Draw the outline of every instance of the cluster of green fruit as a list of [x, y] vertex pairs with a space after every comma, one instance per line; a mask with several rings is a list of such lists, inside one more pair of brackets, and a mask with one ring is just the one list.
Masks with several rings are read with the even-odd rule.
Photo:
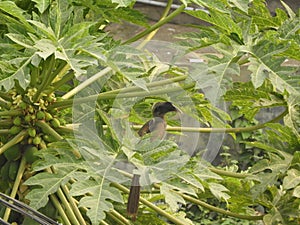
[[[2, 154], [0, 156], [0, 180], [1, 178], [0, 190], [5, 190], [11, 181], [14, 181], [19, 167], [21, 157], [24, 156], [28, 164], [31, 164], [39, 158], [35, 155], [39, 149], [45, 148], [47, 144], [56, 141], [57, 139], [51, 135], [51, 130], [53, 131], [61, 125], [62, 121], [58, 118], [59, 113], [56, 109], [48, 110], [48, 106], [57, 100], [53, 94], [49, 96], [45, 95], [35, 102], [33, 102], [33, 97], [37, 90], [28, 89], [26, 93], [16, 95], [16, 91], [10, 92], [11, 101], [7, 100], [10, 104], [8, 109], [1, 108], [2, 114], [0, 114], [0, 121], [5, 121], [6, 123], [1, 125], [2, 129], [6, 127], [8, 131], [7, 135], [3, 135], [0, 140], [0, 149]], [[10, 144], [10, 146], [6, 148], [2, 147], [7, 143], [12, 142], [13, 138], [21, 133], [23, 133], [22, 139]]]

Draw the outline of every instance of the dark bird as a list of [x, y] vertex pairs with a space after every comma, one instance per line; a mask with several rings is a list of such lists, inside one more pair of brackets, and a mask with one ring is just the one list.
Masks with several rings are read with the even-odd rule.
[[[150, 139], [151, 141], [158, 140], [162, 140], [164, 137], [166, 132], [165, 132], [167, 124], [164, 117], [166, 113], [174, 111], [175, 112], [180, 112], [180, 110], [174, 106], [171, 102], [158, 102], [153, 106], [152, 115], [153, 113], [153, 118], [144, 124], [138, 132], [139, 136], [141, 137], [148, 133], [150, 133], [151, 134]], [[138, 205], [140, 196], [140, 185], [139, 181], [140, 179], [140, 175], [134, 173], [130, 189], [127, 206], [127, 214], [133, 218], [131, 219], [135, 222], [138, 209]]]

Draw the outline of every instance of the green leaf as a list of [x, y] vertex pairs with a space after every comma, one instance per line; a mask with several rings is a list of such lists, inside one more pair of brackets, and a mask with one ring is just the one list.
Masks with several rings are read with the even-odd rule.
[[276, 56], [278, 55], [286, 50], [288, 48], [282, 44], [277, 45], [267, 40], [264, 40], [253, 46], [249, 52], [254, 58], [250, 57], [251, 64], [248, 68], [252, 73], [251, 78], [255, 87], [259, 87], [267, 77], [270, 80], [275, 88], [282, 92], [286, 90], [290, 93], [299, 93], [299, 87], [297, 83], [294, 79], [298, 80], [296, 76], [291, 75], [294, 71], [293, 67], [284, 66], [280, 65], [284, 62], [284, 58]]
[[12, 1], [1, 1], [0, 4], [0, 9], [5, 12], [5, 13], [10, 15], [10, 16], [15, 19], [15, 18], [19, 19], [14, 22], [20, 21], [29, 31], [33, 31], [32, 27], [30, 25], [27, 21], [27, 19], [23, 10], [16, 6], [16, 4]]
[[45, 60], [51, 55], [55, 53], [56, 49], [56, 46], [54, 46], [52, 41], [48, 39], [42, 39], [38, 41], [37, 41], [34, 46], [38, 51], [36, 54], [37, 54], [42, 58]]
[[285, 1], [280, 0], [281, 3], [284, 7], [288, 13], [288, 14], [290, 18], [294, 18], [296, 15], [293, 10], [289, 7], [289, 5], [284, 2]]
[[220, 0], [209, 1], [201, 0], [191, 0], [191, 2], [192, 2], [199, 5], [209, 9], [216, 9], [221, 12], [228, 12], [228, 9], [227, 11], [226, 6], [228, 6], [228, 3], [226, 1]]
[[200, 181], [199, 177], [198, 177], [193, 173], [188, 172], [184, 171], [185, 172], [181, 172], [177, 174], [178, 177], [187, 183], [195, 187], [196, 188], [197, 188], [204, 192], [204, 187]]
[[165, 196], [165, 200], [166, 202], [174, 212], [178, 210], [179, 206], [178, 203], [186, 204], [185, 203], [185, 201], [182, 196], [181, 196], [173, 190], [174, 187], [169, 185], [165, 183], [163, 183], [160, 187], [160, 192]]
[[33, 0], [33, 2], [36, 2], [36, 6], [41, 14], [45, 12], [49, 6], [50, 4], [50, 0]]
[[222, 200], [222, 199], [226, 201], [227, 202], [230, 197], [231, 196], [226, 193], [230, 191], [224, 186], [220, 184], [212, 182], [210, 182], [208, 183], [209, 189], [211, 192], [217, 199]]
[[231, 15], [216, 10], [212, 8], [209, 10], [209, 14], [206, 12], [201, 10], [193, 11], [187, 11], [186, 13], [190, 15], [205, 21], [214, 25], [219, 29], [222, 30], [229, 35], [233, 33], [235, 33], [241, 40], [242, 38], [242, 31], [241, 29], [231, 17]]
[[105, 212], [109, 212], [114, 208], [111, 200], [117, 202], [123, 203], [123, 198], [119, 190], [111, 186], [104, 180], [83, 180], [79, 181], [72, 185], [70, 193], [73, 196], [81, 196], [79, 203], [79, 207], [85, 207], [88, 209], [87, 214], [91, 221], [93, 225], [97, 225], [106, 217]]
[[0, 87], [2, 87], [7, 91], [11, 89], [15, 84], [15, 80], [18, 80], [21, 87], [24, 89], [28, 86], [30, 82], [30, 78], [29, 69], [27, 66], [28, 66], [33, 58], [33, 55], [31, 58], [23, 60], [22, 61], [19, 65], [19, 68], [16, 68], [13, 72], [13, 73], [8, 75], [8, 77], [5, 77], [0, 80]]
[[289, 114], [285, 116], [284, 120], [286, 125], [290, 127], [299, 138], [300, 134], [300, 97], [300, 93], [297, 95], [290, 95], [288, 98], [288, 104]]
[[291, 169], [287, 171], [287, 175], [288, 176], [284, 177], [283, 182], [283, 188], [286, 189], [290, 189], [294, 188], [300, 184], [300, 171], [295, 169]]
[[21, 46], [25, 47], [23, 48], [34, 49], [33, 44], [33, 42], [23, 35], [19, 34], [9, 33], [5, 35], [14, 42]]
[[228, 2], [232, 4], [231, 8], [232, 7], [237, 7], [237, 8], [245, 13], [248, 13], [248, 10], [250, 1], [248, 0], [229, 0]]
[[293, 196], [297, 198], [300, 198], [300, 186], [298, 186], [294, 189], [293, 194]]
[[28, 20], [28, 22], [34, 25], [38, 30], [39, 31], [48, 38], [53, 41], [56, 41], [57, 39], [55, 34], [51, 27], [47, 27], [46, 25], [41, 22], [33, 20]]
[[27, 199], [30, 200], [30, 206], [36, 209], [43, 207], [47, 204], [48, 200], [48, 196], [54, 193], [59, 189], [61, 185], [65, 185], [70, 179], [76, 177], [76, 173], [77, 169], [76, 167], [63, 167], [65, 168], [61, 168], [54, 174], [45, 172], [37, 174], [34, 176], [28, 179], [24, 184], [32, 186], [37, 186], [37, 188], [32, 189], [26, 196]]
[[118, 5], [118, 7], [127, 7], [131, 5], [131, 4], [135, 2], [134, 0], [112, 0], [112, 3], [117, 3]]

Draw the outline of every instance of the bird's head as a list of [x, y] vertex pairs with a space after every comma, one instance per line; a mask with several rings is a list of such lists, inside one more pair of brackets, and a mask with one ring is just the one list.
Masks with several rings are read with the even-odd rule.
[[170, 102], [160, 102], [156, 103], [153, 107], [153, 110], [152, 110], [154, 118], [155, 117], [164, 117], [164, 116], [166, 113], [174, 111], [175, 112], [179, 112], [181, 111]]

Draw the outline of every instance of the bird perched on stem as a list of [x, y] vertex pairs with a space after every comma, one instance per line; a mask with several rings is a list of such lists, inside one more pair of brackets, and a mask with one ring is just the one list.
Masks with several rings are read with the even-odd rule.
[[[167, 124], [164, 117], [166, 113], [174, 111], [175, 112], [180, 112], [180, 110], [174, 106], [171, 102], [158, 102], [153, 106], [152, 115], [153, 113], [153, 118], [144, 124], [138, 132], [139, 136], [141, 137], [148, 133], [150, 133], [151, 134], [150, 139], [151, 141], [158, 140], [162, 140], [164, 137], [166, 132], [165, 132]], [[130, 189], [127, 205], [127, 214], [133, 218], [131, 219], [135, 222], [138, 209], [138, 205], [140, 196], [140, 185], [139, 181], [140, 179], [140, 175], [134, 173]]]

